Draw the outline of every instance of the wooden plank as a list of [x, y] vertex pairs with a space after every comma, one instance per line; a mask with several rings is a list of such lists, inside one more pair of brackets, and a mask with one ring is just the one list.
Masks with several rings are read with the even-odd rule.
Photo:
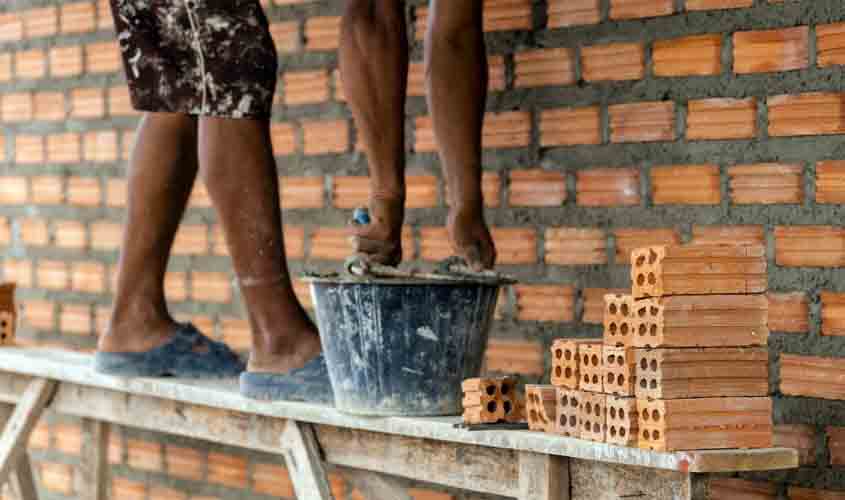
[[365, 499], [413, 500], [408, 491], [407, 485], [404, 484], [398, 479], [388, 476], [367, 471], [348, 469], [343, 471], [345, 476], [362, 495]]
[[18, 459], [15, 468], [15, 473], [14, 475], [19, 498], [21, 500], [38, 500], [38, 494], [34, 476], [29, 457], [26, 451]]
[[574, 459], [569, 459], [569, 472], [572, 500], [618, 500], [636, 498], [645, 498], [652, 500], [705, 500], [706, 496], [694, 496], [690, 475], [675, 471], [664, 471], [631, 467], [620, 465]]
[[310, 424], [302, 424], [294, 420], [289, 420], [281, 437], [280, 442], [297, 499], [302, 500], [334, 500], [332, 495], [313, 430]]
[[569, 500], [570, 493], [568, 458], [557, 457], [530, 452], [519, 452], [519, 493], [518, 500]]
[[83, 500], [107, 500], [107, 490], [109, 482], [108, 446], [110, 430], [110, 426], [108, 423], [91, 419], [83, 419], [82, 426], [82, 459], [79, 469], [83, 487], [79, 497]]
[[100, 375], [90, 369], [91, 356], [78, 353], [40, 349], [4, 348], [0, 352], [0, 401], [16, 404], [32, 376], [62, 379], [52, 407], [61, 413], [104, 420], [108, 422], [271, 452], [278, 452], [278, 437], [287, 417], [303, 421], [395, 436], [420, 438], [455, 444], [464, 444], [507, 450], [531, 451], [569, 457], [670, 470], [688, 470], [692, 472], [717, 472], [783, 469], [797, 467], [797, 451], [788, 449], [707, 451], [667, 453], [625, 448], [541, 433], [518, 431], [474, 432], [454, 428], [460, 417], [412, 418], [368, 418], [343, 414], [325, 406], [288, 402], [269, 403], [246, 399], [239, 395], [236, 381], [188, 381], [172, 379], [130, 379]]
[[5, 482], [12, 467], [17, 465], [22, 455], [28, 452], [26, 448], [31, 431], [37, 423], [45, 406], [49, 401], [57, 385], [55, 381], [44, 379], [36, 379], [30, 383], [5, 425], [3, 433], [0, 437], [0, 484]]

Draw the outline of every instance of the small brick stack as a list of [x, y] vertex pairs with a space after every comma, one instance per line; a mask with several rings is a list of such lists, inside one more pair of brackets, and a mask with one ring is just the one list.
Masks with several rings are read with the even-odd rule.
[[14, 299], [14, 293], [16, 286], [14, 283], [0, 283], [0, 346], [14, 344], [15, 333], [17, 322], [17, 312]]
[[558, 339], [552, 346], [552, 386], [530, 386], [529, 393], [546, 402], [554, 395], [556, 409], [528, 414], [530, 428], [589, 440], [659, 450], [768, 447], [773, 445], [772, 402], [768, 395], [768, 310], [766, 268], [763, 247], [752, 245], [649, 246], [632, 251], [632, 294], [605, 294], [603, 340]]
[[462, 384], [463, 398], [463, 421], [467, 424], [491, 424], [503, 421], [508, 422], [519, 422], [522, 418], [522, 404], [517, 392], [516, 379], [509, 377], [501, 377], [497, 378], [473, 378], [464, 380]]

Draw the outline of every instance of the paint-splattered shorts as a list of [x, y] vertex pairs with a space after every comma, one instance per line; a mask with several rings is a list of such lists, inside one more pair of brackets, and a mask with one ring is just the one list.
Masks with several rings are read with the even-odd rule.
[[258, 0], [110, 0], [133, 106], [141, 111], [168, 112], [235, 118], [265, 118], [270, 116], [277, 77], [277, 55], [265, 14]]

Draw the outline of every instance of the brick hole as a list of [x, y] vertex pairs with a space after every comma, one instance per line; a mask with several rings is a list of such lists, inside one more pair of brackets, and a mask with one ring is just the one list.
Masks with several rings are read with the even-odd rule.
[[649, 384], [649, 388], [653, 390], [657, 389], [657, 381], [654, 379], [652, 379]]
[[647, 380], [643, 378], [644, 379], [640, 379], [639, 384], [642, 389], [646, 389], [647, 387]]
[[555, 369], [555, 376], [558, 378], [560, 378], [562, 374], [562, 369], [560, 366], [556, 366]]
[[570, 401], [571, 402], [571, 406], [577, 408], [579, 403], [577, 399], [573, 397]]
[[590, 422], [585, 421], [584, 423], [584, 427], [587, 432], [588, 432], [592, 429], [591, 428]]
[[610, 354], [607, 359], [608, 363], [611, 364], [615, 363], [616, 356], [612, 354]]
[[503, 383], [501, 386], [500, 390], [502, 395], [506, 395], [509, 393], [510, 389], [509, 385], [507, 383]]
[[627, 335], [629, 331], [629, 327], [627, 323], [623, 323], [620, 328], [621, 335], [625, 336]]
[[611, 437], [616, 437], [617, 433], [615, 426], [610, 426], [610, 430], [609, 430]]
[[589, 363], [589, 355], [585, 354], [584, 353], [583, 359], [583, 363], [584, 365], [588, 365]]
[[599, 383], [599, 380], [598, 375], [593, 375], [592, 380], [592, 382], [594, 385]]
[[569, 361], [572, 359], [573, 355], [571, 350], [567, 349], [566, 349], [564, 353], [564, 356], [565, 360]]
[[624, 409], [619, 409], [619, 418], [621, 419], [625, 419], [625, 413]]
[[658, 422], [660, 419], [660, 412], [657, 410], [653, 410], [652, 413], [652, 420], [656, 422]]
[[617, 357], [617, 364], [621, 367], [623, 367], [625, 363], [624, 357], [620, 355], [620, 356]]
[[587, 414], [591, 414], [592, 412], [592, 404], [588, 402], [585, 405], [585, 409]]
[[628, 304], [624, 304], [624, 302], [621, 307], [621, 312], [623, 316], [627, 317], [629, 314], [629, 308]]
[[601, 408], [598, 404], [594, 406], [594, 414], [598, 417], [600, 417], [602, 412], [601, 409]]
[[643, 433], [643, 437], [647, 440], [651, 439], [650, 438], [650, 434], [648, 430], [644, 430]]
[[650, 336], [657, 336], [658, 327], [657, 324], [654, 324], [650, 325]]
[[584, 377], [584, 381], [585, 383], [589, 383], [590, 379], [588, 374], [585, 374]]
[[565, 370], [564, 375], [565, 373], [565, 378], [570, 378], [573, 376], [573, 372], [571, 368], [569, 367], [568, 366]]
[[644, 421], [648, 421], [649, 419], [649, 414], [648, 409], [644, 409], [642, 412], [642, 418]]
[[601, 427], [598, 423], [594, 423], [593, 426], [593, 431], [594, 433], [598, 433], [601, 431]]
[[655, 316], [654, 317], [658, 316], [659, 312], [659, 308], [655, 306], [651, 306], [650, 311], [651, 316]]
[[538, 405], [540, 404], [540, 400], [538, 395], [536, 393], [532, 393], [531, 398], [534, 404]]
[[555, 351], [555, 355], [557, 359], [561, 359], [563, 356], [563, 351], [560, 349], [558, 349]]
[[617, 332], [617, 325], [615, 322], [611, 322], [609, 326], [610, 335], [615, 336]]
[[652, 359], [650, 363], [650, 369], [653, 371], [657, 371], [658, 367], [658, 364], [656, 360], [654, 359]]
[[646, 261], [646, 257], [643, 255], [639, 255], [636, 260], [636, 264], [635, 265], [639, 267], [644, 265]]
[[591, 362], [593, 366], [599, 366], [600, 361], [597, 355], [595, 354], [593, 354], [591, 358]]
[[646, 332], [647, 334], [648, 329], [645, 324], [641, 323], [638, 328], [639, 335], [641, 336], [645, 336]]
[[620, 437], [622, 437], [622, 438], [626, 437], [627, 432], [625, 428], [626, 427], [620, 427], [619, 432]]
[[655, 273], [649, 273], [648, 276], [648, 283], [651, 285], [655, 285], [656, 283], [656, 278], [654, 274]]
[[613, 407], [611, 407], [610, 410], [610, 414], [611, 418], [616, 418], [616, 409]]
[[659, 440], [660, 438], [660, 433], [658, 430], [654, 430], [653, 433], [653, 439], [655, 440]]
[[646, 280], [646, 278], [644, 274], [638, 274], [637, 279], [637, 284], [640, 286], [644, 285]]
[[487, 411], [491, 413], [495, 413], [497, 408], [497, 405], [495, 401], [489, 401], [487, 405]]
[[656, 261], [658, 257], [658, 255], [653, 249], [649, 249], [649, 255], [648, 259], [650, 264], [654, 264]]
[[611, 303], [609, 306], [609, 312], [612, 316], [613, 315], [617, 314], [617, 307], [615, 303]]
[[486, 390], [487, 394], [491, 396], [495, 394], [496, 392], [496, 387], [493, 385], [488, 385], [486, 388]]
[[620, 387], [624, 387], [625, 383], [625, 376], [623, 375], [619, 375], [617, 379], [617, 382]]
[[564, 395], [561, 398], [560, 403], [562, 406], [566, 406], [569, 404], [569, 400], [568, 396]]
[[562, 426], [566, 426], [567, 424], [566, 420], [567, 420], [565, 415], [561, 415], [559, 421], [559, 425]]
[[503, 404], [505, 414], [510, 414], [512, 410], [512, 406], [510, 401], [505, 401]]
[[577, 424], [577, 420], [575, 416], [570, 416], [569, 419], [569, 426], [575, 428]]
[[529, 414], [529, 418], [532, 423], [533, 423], [537, 422], [538, 418], [536, 410], [532, 409], [531, 409]]
[[639, 309], [637, 313], [640, 318], [645, 317], [645, 316], [647, 312], [647, 308], [645, 307], [643, 307]]
[[642, 369], [645, 370], [648, 368], [648, 362], [646, 359], [642, 359], [640, 364]]
[[612, 384], [614, 383], [615, 377], [613, 373], [608, 373], [607, 376], [607, 383]]

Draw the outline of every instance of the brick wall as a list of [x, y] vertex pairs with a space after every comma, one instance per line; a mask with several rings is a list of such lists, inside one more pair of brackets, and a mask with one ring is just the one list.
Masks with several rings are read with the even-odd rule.
[[[766, 243], [770, 262], [772, 353], [793, 369], [774, 377], [779, 442], [801, 448], [804, 466], [799, 472], [725, 479], [716, 490], [720, 498], [842, 498], [821, 490], [845, 490], [845, 404], [812, 397], [838, 390], [794, 379], [809, 367], [831, 381], [845, 370], [823, 358], [845, 356], [845, 284], [845, 232], [839, 219], [845, 195], [845, 97], [841, 65], [845, 63], [845, 7], [837, 0], [485, 0], [491, 74], [484, 138], [484, 193], [502, 267], [523, 281], [503, 292], [486, 365], [492, 370], [516, 370], [532, 380], [544, 373], [547, 346], [553, 337], [598, 335], [603, 292], [628, 286], [627, 251], [654, 242], [753, 241]], [[20, 283], [24, 341], [89, 351], [105, 326], [126, 203], [124, 170], [138, 116], [130, 107], [106, 0], [14, 0], [0, 8], [0, 277]], [[272, 0], [266, 2], [282, 69], [271, 133], [279, 166], [288, 251], [294, 270], [336, 267], [348, 251], [345, 226], [351, 209], [367, 200], [366, 165], [343, 95], [336, 55], [342, 1]], [[196, 499], [293, 496], [278, 458], [120, 429], [110, 447], [117, 499]], [[217, 220], [203, 187], [197, 186], [178, 238], [166, 289], [174, 311], [239, 349], [248, 348], [248, 329]], [[408, 7], [413, 48], [408, 109], [409, 207], [405, 244], [407, 257], [430, 262], [446, 257], [444, 185], [424, 100], [421, 37], [428, 17], [425, 2], [412, 0]], [[79, 422], [53, 416], [37, 430], [31, 446], [47, 498], [72, 498], [78, 486]], [[338, 499], [362, 498], [338, 473], [332, 479]], [[415, 489], [415, 499], [460, 498], [460, 494]], [[308, 303], [307, 288], [298, 283], [298, 294]]]

